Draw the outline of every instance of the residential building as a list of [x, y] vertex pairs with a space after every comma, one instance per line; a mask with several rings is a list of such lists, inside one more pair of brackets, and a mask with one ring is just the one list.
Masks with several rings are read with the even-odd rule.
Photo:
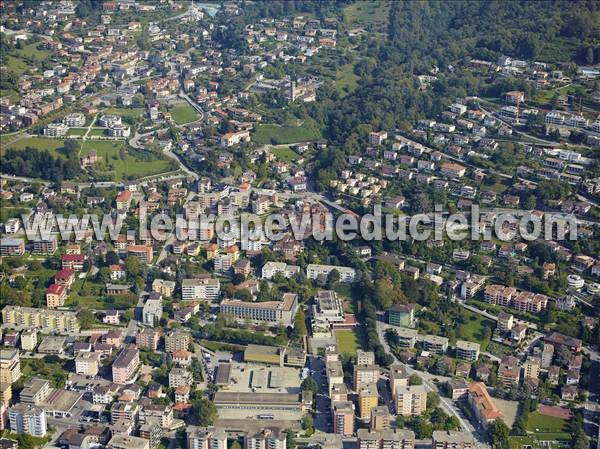
[[377, 406], [372, 408], [371, 410], [370, 431], [377, 432], [390, 429], [390, 421], [393, 419], [386, 404], [383, 406]]
[[96, 352], [81, 352], [75, 359], [75, 370], [77, 374], [81, 374], [87, 376], [95, 376], [98, 374], [100, 358], [99, 354]]
[[139, 331], [136, 337], [136, 344], [139, 348], [143, 348], [153, 350], [157, 349], [160, 338], [160, 334], [158, 330], [146, 328]]
[[190, 342], [190, 334], [184, 331], [175, 329], [166, 334], [165, 339], [165, 352], [169, 353], [173, 353], [180, 350], [187, 350], [189, 346]]
[[140, 263], [147, 264], [151, 262], [153, 258], [153, 250], [151, 246], [145, 245], [131, 245], [127, 247], [127, 257], [135, 257], [139, 259]]
[[434, 431], [432, 439], [432, 449], [475, 449], [476, 445], [473, 436], [470, 432], [456, 431]]
[[379, 393], [378, 392], [376, 383], [371, 383], [358, 388], [359, 418], [363, 420], [371, 419], [371, 412], [378, 404]]
[[395, 326], [405, 327], [410, 328], [414, 327], [415, 322], [414, 318], [415, 304], [394, 304], [391, 308], [387, 310], [388, 323]]
[[59, 310], [43, 309], [7, 305], [2, 310], [2, 321], [5, 326], [23, 326], [68, 332], [79, 332], [79, 323], [77, 317], [76, 312]]
[[163, 304], [162, 297], [157, 298], [151, 298], [146, 301], [143, 306], [142, 313], [142, 321], [145, 326], [154, 327], [158, 324], [162, 316], [163, 312]]
[[50, 393], [50, 382], [46, 379], [34, 377], [27, 381], [19, 394], [20, 402], [32, 406], [40, 406], [46, 399]]
[[480, 351], [480, 345], [477, 343], [461, 340], [457, 340], [456, 345], [456, 358], [472, 362], [477, 361]]
[[139, 364], [139, 351], [135, 348], [124, 348], [119, 354], [112, 365], [112, 374], [113, 382], [119, 384], [126, 384], [133, 380]]
[[355, 365], [354, 367], [353, 380], [354, 390], [359, 391], [363, 387], [377, 382], [379, 378], [380, 374], [380, 369], [379, 365], [374, 364], [372, 365]]
[[142, 438], [126, 434], [119, 433], [115, 433], [110, 440], [107, 445], [107, 449], [151, 449], [149, 440]]
[[434, 335], [427, 335], [422, 338], [423, 349], [430, 352], [437, 354], [442, 354], [446, 352], [448, 347], [448, 338]]
[[172, 281], [160, 279], [155, 279], [152, 284], [152, 291], [166, 297], [172, 297], [175, 289], [176, 285], [175, 281]]
[[0, 256], [19, 256], [23, 255], [25, 251], [25, 247], [24, 240], [19, 238], [2, 238], [0, 241]]
[[262, 271], [262, 278], [271, 280], [276, 273], [281, 273], [284, 277], [289, 278], [295, 276], [299, 273], [300, 267], [293, 265], [289, 265], [283, 262], [279, 262], [269, 261], [263, 266]]
[[0, 384], [5, 385], [9, 385], [17, 381], [21, 376], [20, 354], [18, 349], [3, 349], [0, 353]]
[[34, 329], [25, 329], [21, 334], [21, 346], [22, 350], [27, 351], [31, 351], [35, 350], [38, 341], [37, 336], [37, 331]]
[[537, 357], [529, 356], [523, 364], [523, 377], [526, 379], [538, 379], [541, 367], [541, 358]]
[[18, 434], [28, 434], [37, 437], [44, 437], [47, 432], [47, 425], [45, 412], [43, 409], [23, 403], [19, 403], [8, 409], [8, 414], [11, 431]]
[[334, 434], [345, 435], [352, 435], [354, 432], [354, 417], [355, 417], [353, 404], [349, 401], [338, 401], [332, 403], [333, 431]]
[[181, 288], [182, 292], [182, 300], [196, 300], [200, 299], [205, 300], [217, 300], [220, 295], [220, 283], [218, 279], [210, 278], [205, 278], [201, 279], [183, 279]]
[[247, 433], [244, 440], [244, 445], [245, 449], [286, 449], [286, 435], [282, 429], [274, 428], [265, 428], [255, 432]]
[[46, 291], [46, 299], [48, 308], [53, 308], [62, 307], [67, 297], [67, 291], [65, 285], [55, 284], [51, 284]]
[[414, 449], [415, 445], [415, 435], [413, 431], [404, 429], [394, 429], [396, 430], [387, 429], [376, 431], [362, 428], [357, 430], [357, 449]]
[[253, 302], [247, 302], [239, 300], [227, 299], [223, 300], [220, 305], [220, 312], [231, 316], [241, 320], [250, 320], [256, 322], [261, 322], [280, 323], [284, 325], [291, 325], [298, 308], [298, 298], [296, 294], [292, 293], [284, 293], [281, 301]]
[[427, 390], [423, 385], [403, 386], [399, 385], [396, 389], [395, 393], [396, 397], [396, 410], [398, 415], [407, 416], [418, 416], [426, 410], [427, 394]]
[[213, 427], [206, 427], [188, 426], [186, 429], [187, 445], [187, 449], [227, 449], [227, 434], [221, 429]]
[[33, 254], [53, 254], [58, 247], [58, 243], [57, 238], [54, 234], [45, 239], [39, 238], [41, 239], [35, 239], [33, 243]]
[[308, 279], [314, 280], [319, 279], [319, 277], [326, 279], [333, 270], [335, 270], [339, 273], [340, 277], [340, 282], [347, 283], [353, 282], [356, 274], [355, 270], [352, 268], [340, 266], [326, 265], [313, 264], [309, 264], [306, 269], [306, 275]]

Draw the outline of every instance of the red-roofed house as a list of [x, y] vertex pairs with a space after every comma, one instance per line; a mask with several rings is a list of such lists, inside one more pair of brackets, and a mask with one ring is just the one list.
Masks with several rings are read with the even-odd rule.
[[86, 256], [82, 254], [66, 254], [61, 257], [62, 269], [70, 269], [76, 271], [82, 271], [84, 262], [86, 258]]
[[50, 308], [54, 308], [63, 306], [67, 295], [67, 290], [64, 285], [56, 284], [51, 284], [48, 288], [46, 293], [47, 307]]
[[64, 285], [69, 290], [75, 279], [75, 271], [72, 269], [66, 268], [68, 269], [63, 269], [59, 271], [55, 274], [54, 280], [55, 284]]

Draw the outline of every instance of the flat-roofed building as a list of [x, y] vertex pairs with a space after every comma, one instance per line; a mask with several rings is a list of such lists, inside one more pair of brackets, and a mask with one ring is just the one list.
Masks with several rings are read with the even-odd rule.
[[312, 264], [308, 264], [306, 270], [306, 274], [308, 279], [315, 280], [321, 278], [319, 277], [326, 279], [333, 270], [335, 270], [339, 273], [340, 277], [340, 282], [346, 283], [350, 283], [354, 281], [356, 275], [356, 271], [353, 268], [341, 266]]
[[5, 385], [9, 385], [17, 381], [21, 377], [20, 354], [17, 349], [2, 349], [0, 352], [0, 384]]
[[474, 438], [470, 432], [454, 431], [434, 431], [432, 438], [432, 449], [473, 449], [476, 447]]
[[254, 432], [250, 432], [245, 435], [244, 443], [245, 449], [286, 449], [286, 435], [282, 429], [274, 428], [266, 428]]
[[14, 433], [21, 434], [28, 434], [37, 437], [44, 437], [47, 432], [47, 428], [46, 415], [43, 409], [23, 403], [19, 403], [9, 408], [8, 413], [10, 428]]
[[272, 364], [282, 366], [284, 365], [284, 358], [285, 352], [284, 348], [260, 345], [249, 344], [244, 351], [244, 361], [249, 362]]
[[396, 399], [395, 398], [396, 391], [397, 387], [402, 386], [408, 386], [409, 377], [410, 377], [404, 365], [396, 364], [392, 364], [389, 369], [389, 382], [390, 390], [392, 394], [392, 398]]
[[17, 238], [2, 238], [0, 241], [0, 256], [20, 256], [24, 254], [25, 250], [25, 244], [23, 239]]
[[405, 348], [409, 349], [414, 348], [417, 340], [418, 334], [417, 330], [415, 329], [400, 327], [402, 328], [394, 329], [398, 338], [398, 347]]
[[359, 417], [364, 420], [371, 418], [371, 412], [378, 404], [379, 395], [376, 383], [372, 383], [362, 386], [358, 391]]
[[345, 315], [342, 301], [334, 291], [330, 290], [320, 290], [315, 297], [315, 302], [312, 315], [313, 319], [313, 326], [329, 326], [335, 323], [343, 323], [345, 319]]
[[35, 350], [38, 341], [37, 336], [37, 331], [34, 329], [25, 329], [21, 334], [21, 348], [25, 351], [31, 351]]
[[99, 353], [93, 352], [81, 352], [75, 359], [75, 370], [77, 374], [88, 376], [95, 376], [98, 374], [100, 359]]
[[495, 404], [490, 396], [484, 383], [480, 382], [476, 382], [469, 385], [468, 398], [469, 403], [479, 423], [485, 427], [491, 422], [501, 417], [502, 414]]
[[150, 449], [150, 441], [146, 439], [126, 434], [116, 433], [111, 438], [107, 445], [108, 449]]
[[523, 364], [523, 377], [526, 379], [538, 379], [541, 367], [541, 358], [539, 357], [529, 356]]
[[160, 331], [148, 328], [140, 330], [136, 336], [136, 345], [140, 348], [144, 348], [152, 350], [157, 350], [160, 337]]
[[183, 350], [187, 350], [189, 346], [190, 340], [190, 336], [189, 332], [184, 331], [177, 329], [171, 331], [165, 335], [165, 351], [168, 353], [173, 353], [177, 351]]
[[293, 411], [300, 412], [305, 410], [301, 399], [301, 395], [297, 393], [267, 393], [245, 392], [234, 392], [218, 391], [213, 398], [213, 402], [218, 409], [236, 409], [253, 411], [270, 410]]
[[422, 338], [423, 349], [430, 352], [437, 354], [442, 354], [446, 352], [448, 347], [448, 338], [434, 335], [427, 335]]
[[414, 327], [415, 322], [414, 319], [415, 304], [394, 304], [391, 308], [387, 310], [388, 323], [395, 326], [406, 327], [410, 328]]
[[480, 344], [463, 340], [457, 340], [456, 345], [456, 358], [468, 361], [473, 362], [477, 361], [480, 351]]
[[30, 405], [39, 406], [44, 402], [50, 393], [50, 384], [48, 380], [35, 377], [27, 381], [20, 393], [19, 398], [21, 402]]
[[122, 420], [132, 422], [136, 422], [139, 414], [139, 405], [134, 402], [114, 402], [110, 408], [111, 420], [111, 424], [115, 423]]
[[356, 364], [359, 365], [374, 365], [375, 363], [375, 355], [373, 351], [364, 351], [359, 349], [356, 353]]
[[283, 297], [281, 301], [254, 302], [247, 302], [239, 300], [223, 300], [220, 305], [220, 313], [232, 316], [241, 320], [250, 320], [256, 322], [265, 322], [276, 323], [286, 325], [291, 325], [298, 308], [298, 298], [296, 294], [292, 293], [284, 293]]
[[124, 348], [119, 354], [112, 365], [112, 374], [113, 382], [119, 384], [125, 384], [132, 381], [139, 365], [139, 352], [137, 348]]
[[157, 298], [151, 298], [146, 301], [143, 306], [142, 315], [143, 320], [142, 321], [145, 326], [153, 327], [157, 326], [162, 316], [163, 310], [163, 304], [162, 297]]
[[183, 368], [176, 367], [171, 369], [169, 373], [169, 388], [177, 388], [181, 386], [188, 386], [192, 385], [193, 380], [193, 376], [191, 372]]
[[181, 288], [182, 292], [182, 300], [215, 300], [219, 298], [220, 294], [220, 283], [219, 279], [207, 278], [201, 279], [183, 279]]
[[214, 427], [208, 427], [188, 426], [186, 429], [187, 445], [187, 449], [227, 449], [227, 435], [223, 429]]
[[345, 435], [352, 435], [354, 432], [354, 420], [355, 416], [353, 403], [349, 401], [338, 401], [332, 403], [333, 431], [334, 434]]
[[380, 375], [380, 369], [379, 365], [373, 364], [375, 365], [355, 365], [354, 368], [353, 382], [355, 391], [359, 391], [360, 388], [366, 385], [373, 383], [377, 383]]
[[382, 406], [378, 406], [371, 409], [371, 413], [370, 428], [371, 431], [381, 431], [389, 429], [391, 419], [391, 415], [386, 404]]
[[393, 430], [389, 429], [378, 431], [370, 431], [367, 429], [357, 429], [357, 436], [358, 441], [357, 448], [360, 449], [414, 449], [415, 443], [415, 435], [411, 430], [401, 429]]
[[7, 305], [2, 310], [2, 321], [5, 326], [22, 326], [40, 328], [47, 330], [54, 330], [68, 332], [79, 332], [79, 324], [76, 313], [71, 311], [44, 309]]
[[421, 414], [426, 410], [427, 392], [426, 388], [422, 385], [414, 385], [412, 386], [398, 386], [395, 393], [396, 399], [396, 410], [398, 415], [407, 416], [417, 416]]

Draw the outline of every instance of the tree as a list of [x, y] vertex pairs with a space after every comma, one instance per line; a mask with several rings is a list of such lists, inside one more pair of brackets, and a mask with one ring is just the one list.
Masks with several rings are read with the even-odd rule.
[[488, 425], [488, 430], [490, 437], [492, 449], [509, 449], [508, 439], [509, 435], [509, 430], [507, 426], [504, 422], [499, 419], [497, 419]]
[[125, 260], [125, 265], [126, 271], [129, 277], [133, 278], [137, 277], [140, 273], [141, 267], [140, 269], [140, 264], [139, 260], [135, 257], [127, 257]]
[[106, 255], [106, 265], [110, 266], [111, 265], [115, 265], [119, 264], [119, 257], [115, 251], [108, 251]]
[[192, 415], [197, 426], [205, 427], [213, 425], [218, 417], [218, 412], [213, 402], [206, 398], [202, 397], [192, 402]]
[[431, 391], [427, 393], [427, 398], [426, 405], [427, 409], [434, 409], [438, 407], [440, 402], [440, 398], [438, 394], [439, 393], [433, 392], [435, 391]]
[[240, 443], [236, 440], [234, 441], [233, 441], [229, 449], [242, 449], [242, 447]]
[[315, 394], [316, 394], [318, 390], [318, 386], [316, 382], [313, 377], [310, 376], [308, 377], [302, 381], [301, 386], [301, 390], [304, 391], [312, 391], [314, 395]]
[[313, 428], [314, 427], [314, 423], [312, 415], [309, 412], [302, 417], [301, 421], [301, 425], [303, 430], [308, 430]]
[[422, 385], [423, 381], [421, 377], [416, 374], [412, 374], [411, 376], [410, 374], [408, 381], [410, 386], [417, 385]]
[[307, 333], [306, 318], [303, 310], [299, 309], [295, 317], [294, 322], [294, 329], [296, 334], [303, 337], [303, 336], [307, 335]]
[[82, 329], [89, 329], [92, 327], [95, 322], [95, 317], [93, 312], [88, 309], [83, 309], [78, 312], [78, 318], [81, 330]]

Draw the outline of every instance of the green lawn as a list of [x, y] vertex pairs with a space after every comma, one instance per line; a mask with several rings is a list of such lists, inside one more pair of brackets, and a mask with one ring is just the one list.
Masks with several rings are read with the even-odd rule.
[[466, 310], [465, 310], [467, 318], [467, 322], [459, 327], [461, 334], [459, 338], [479, 343], [482, 351], [486, 350], [490, 340], [488, 339], [484, 339], [484, 331], [487, 326], [490, 330], [490, 335], [492, 334], [495, 326], [495, 322], [484, 317], [476, 313]]
[[35, 58], [39, 60], [47, 58], [50, 53], [45, 50], [38, 50], [37, 47], [40, 43], [31, 43], [33, 44], [26, 45], [21, 49], [16, 49], [8, 56], [3, 61], [3, 65], [5, 65], [9, 71], [13, 72], [19, 76], [26, 72], [32, 65], [25, 58]]
[[359, 78], [354, 72], [354, 63], [349, 63], [339, 68], [336, 73], [336, 89], [343, 95], [350, 93], [356, 89], [358, 85]]
[[104, 128], [92, 128], [88, 134], [88, 137], [107, 137], [108, 135], [108, 130]]
[[63, 139], [57, 139], [38, 137], [31, 137], [27, 138], [20, 139], [9, 144], [4, 147], [4, 145], [0, 146], [2, 150], [14, 148], [14, 149], [21, 150], [27, 147], [35, 148], [41, 150], [47, 150], [55, 156], [62, 155], [57, 150], [63, 147], [65, 140]]
[[[99, 171], [104, 172], [108, 171], [114, 173], [114, 180], [120, 180], [129, 176], [142, 177], [164, 172], [170, 171], [169, 160], [164, 159], [140, 160], [127, 152], [126, 142], [122, 141], [102, 141], [86, 140], [83, 144], [81, 154], [86, 155], [95, 150], [103, 159], [98, 168]], [[124, 150], [124, 157], [121, 159], [121, 150]]]
[[118, 115], [124, 117], [139, 118], [143, 116], [144, 112], [144, 108], [110, 108], [102, 112], [108, 114]]
[[339, 353], [347, 353], [355, 356], [357, 349], [361, 348], [360, 340], [359, 336], [357, 332], [353, 330], [336, 330], [335, 333]]
[[82, 137], [87, 132], [87, 128], [70, 128], [67, 133], [67, 136], [73, 136]]
[[284, 144], [309, 141], [314, 140], [318, 140], [322, 138], [321, 132], [316, 122], [312, 118], [307, 118], [302, 124], [288, 124], [284, 125], [272, 124], [262, 124], [257, 127], [253, 133], [252, 138], [257, 144]]
[[289, 147], [276, 147], [278, 148], [273, 148], [273, 152], [278, 160], [288, 163], [290, 163], [299, 158], [299, 154]]
[[537, 412], [534, 412], [529, 415], [527, 426], [527, 430], [536, 434], [545, 433], [557, 434], [568, 433], [569, 430], [568, 425], [568, 421], [560, 418], [543, 415]]
[[171, 116], [174, 122], [179, 125], [192, 122], [198, 120], [198, 114], [195, 109], [191, 106], [186, 103], [177, 106], [170, 110]]

